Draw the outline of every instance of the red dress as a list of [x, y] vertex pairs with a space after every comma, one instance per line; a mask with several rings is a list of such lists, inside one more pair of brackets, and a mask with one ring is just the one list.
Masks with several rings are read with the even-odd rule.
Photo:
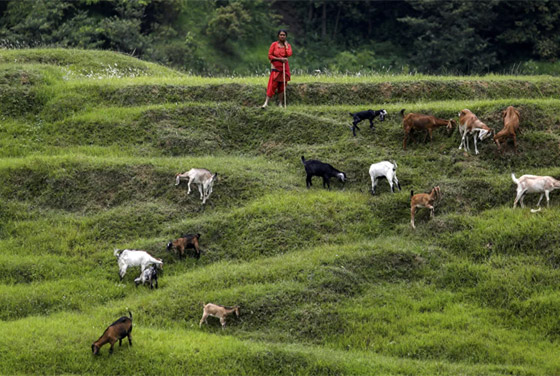
[[271, 62], [271, 71], [267, 88], [267, 96], [271, 97], [276, 93], [274, 92], [282, 93], [285, 86], [284, 81], [283, 64], [285, 64], [285, 76], [286, 82], [290, 81], [290, 71], [288, 62], [284, 63], [280, 61], [271, 60], [275, 58], [286, 58], [292, 56], [292, 47], [285, 41], [285, 47], [280, 47], [277, 41], [272, 43], [269, 49], [268, 57]]

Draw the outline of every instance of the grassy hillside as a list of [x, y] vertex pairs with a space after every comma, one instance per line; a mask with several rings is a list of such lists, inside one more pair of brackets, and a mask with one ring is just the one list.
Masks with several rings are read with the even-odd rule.
[[[560, 79], [549, 77], [432, 77], [426, 76], [294, 77], [288, 92], [289, 109], [260, 109], [267, 78], [204, 78], [188, 76], [122, 55], [105, 52], [57, 50], [5, 50], [0, 52], [0, 339], [0, 374], [282, 374], [382, 374], [547, 375], [560, 373], [560, 270], [560, 198], [553, 192], [551, 207], [535, 214], [528, 209], [511, 209], [515, 193], [510, 173], [560, 176]], [[404, 152], [401, 111], [430, 113], [443, 118], [456, 118], [460, 109], [469, 108], [492, 128], [501, 129], [501, 111], [512, 104], [522, 113], [518, 154], [509, 143], [503, 156], [489, 140], [479, 144], [480, 156], [459, 151], [459, 134], [437, 129], [432, 143], [422, 143], [423, 135], [415, 135]], [[133, 286], [139, 270], [132, 267], [120, 283], [114, 248], [145, 249], [165, 261], [158, 291]], [[134, 314], [133, 347], [124, 344], [109, 357], [107, 345], [96, 358], [89, 348], [107, 326], [130, 309]], [[197, 192], [187, 196], [186, 184], [175, 186], [175, 174], [194, 167], [208, 168], [219, 176], [208, 204], [202, 208]], [[300, 156], [325, 160], [347, 173], [350, 180], [345, 186], [332, 180], [330, 191], [324, 190], [318, 178], [308, 191]], [[410, 191], [426, 191], [438, 184], [443, 194], [432, 221], [422, 209], [416, 217], [416, 232], [410, 228]], [[369, 164], [393, 158], [403, 190], [392, 195], [387, 183], [382, 180], [375, 196], [370, 195]], [[188, 232], [201, 232], [202, 258], [182, 260], [164, 249], [168, 241]], [[203, 302], [241, 306], [241, 314], [222, 331], [216, 318], [199, 330]], [[357, 137], [351, 137], [349, 111], [385, 108], [390, 115], [372, 131], [364, 122]], [[525, 202], [533, 208], [539, 196], [529, 196]]]

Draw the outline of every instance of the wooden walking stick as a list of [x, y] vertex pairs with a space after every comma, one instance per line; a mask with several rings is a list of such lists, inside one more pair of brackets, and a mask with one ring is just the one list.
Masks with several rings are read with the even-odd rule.
[[286, 92], [287, 86], [285, 72], [285, 62], [283, 62], [283, 75], [284, 91], [284, 108], [286, 108]]

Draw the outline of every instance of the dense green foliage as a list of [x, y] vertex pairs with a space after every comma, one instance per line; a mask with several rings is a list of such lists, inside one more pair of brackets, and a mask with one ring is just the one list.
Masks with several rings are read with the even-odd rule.
[[[116, 53], [56, 49], [48, 50], [9, 50], [0, 52], [0, 304], [0, 374], [407, 374], [497, 374], [546, 375], [560, 373], [559, 336], [560, 198], [552, 192], [552, 207], [535, 214], [526, 209], [511, 209], [515, 190], [510, 173], [560, 175], [560, 120], [559, 79], [547, 76], [432, 77], [428, 76], [295, 76], [288, 90], [289, 109], [260, 109], [267, 77], [209, 78], [189, 76]], [[400, 109], [452, 118], [463, 108], [469, 108], [493, 129], [501, 129], [501, 111], [510, 104], [522, 112], [518, 155], [509, 144], [501, 156], [490, 141], [482, 142], [479, 156], [458, 151], [459, 135], [436, 130], [433, 143], [424, 143], [418, 134], [403, 152]], [[120, 283], [113, 248], [145, 249], [165, 261], [158, 291], [133, 287], [139, 268], [131, 268]], [[90, 347], [108, 325], [130, 309], [134, 314], [133, 346], [117, 346], [112, 357], [104, 346], [99, 357], [92, 357]], [[326, 161], [346, 172], [351, 180], [344, 186], [333, 180], [331, 191], [323, 190], [319, 180], [307, 191], [300, 155]], [[175, 186], [174, 175], [199, 166], [220, 173], [207, 206], [202, 207], [197, 193], [188, 196], [184, 185]], [[396, 159], [403, 192], [392, 193], [383, 181], [374, 197], [370, 193], [369, 164], [386, 159]], [[425, 192], [437, 184], [444, 193], [432, 221], [423, 209], [417, 215], [415, 232], [410, 227], [409, 191]], [[201, 232], [202, 258], [181, 261], [165, 250], [166, 242], [185, 232]], [[241, 318], [232, 318], [223, 332], [216, 319], [199, 329], [202, 301], [241, 306]], [[356, 138], [351, 136], [349, 111], [385, 108], [390, 115], [372, 131], [364, 123]], [[532, 207], [538, 198], [529, 196], [525, 202]]]
[[0, 2], [0, 45], [9, 48], [36, 47], [65, 47], [115, 50], [188, 71], [212, 76], [227, 73], [246, 74], [263, 73], [268, 67], [266, 53], [279, 27], [287, 28], [295, 52], [292, 60], [292, 68], [302, 71], [357, 72], [417, 72], [447, 74], [499, 73], [560, 74], [560, 66], [557, 62], [560, 52], [560, 2], [552, 0], [521, 1], [511, 0], [473, 1], [435, 1], [404, 0], [400, 1], [278, 0], [136, 0], [7, 0]]

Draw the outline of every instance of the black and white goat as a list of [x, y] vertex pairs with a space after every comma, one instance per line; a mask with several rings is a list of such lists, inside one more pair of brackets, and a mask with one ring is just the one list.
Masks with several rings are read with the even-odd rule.
[[200, 195], [200, 199], [202, 200], [202, 204], [205, 204], [207, 199], [209, 198], [213, 190], [213, 185], [217, 177], [217, 173], [212, 174], [209, 170], [205, 169], [193, 168], [188, 171], [182, 174], [176, 174], [176, 181], [175, 185], [179, 185], [181, 178], [188, 179], [188, 189], [187, 194], [191, 194], [191, 183], [197, 184]]
[[375, 194], [375, 188], [377, 184], [377, 179], [387, 179], [390, 185], [392, 193], [396, 192], [395, 191], [394, 187], [397, 186], [400, 192], [401, 187], [396, 175], [397, 163], [394, 161], [391, 162], [387, 161], [383, 161], [378, 163], [372, 164], [369, 169], [369, 173], [371, 178], [372, 184], [372, 194]]
[[384, 121], [385, 117], [387, 114], [386, 110], [383, 109], [379, 110], [371, 110], [370, 110], [353, 113], [349, 113], [353, 119], [352, 128], [351, 126], [354, 138], [356, 135], [355, 129], [360, 130], [357, 124], [362, 121], [368, 119], [370, 123], [370, 129], [374, 129], [373, 121], [375, 117], [379, 116], [379, 121]]
[[140, 276], [134, 280], [137, 288], [139, 284], [145, 285], [144, 284], [148, 283], [150, 284], [150, 288], [153, 289], [154, 287], [154, 281], [156, 290], [158, 287], [158, 270], [157, 272], [158, 267], [156, 265], [152, 264], [150, 267], [141, 272]]
[[345, 173], [338, 170], [331, 165], [317, 160], [305, 160], [304, 156], [302, 156], [301, 159], [304, 166], [307, 175], [306, 180], [307, 188], [310, 188], [312, 185], [312, 176], [317, 176], [322, 177], [323, 181], [323, 187], [330, 189], [330, 178], [333, 177], [338, 178], [343, 184], [347, 178]]

